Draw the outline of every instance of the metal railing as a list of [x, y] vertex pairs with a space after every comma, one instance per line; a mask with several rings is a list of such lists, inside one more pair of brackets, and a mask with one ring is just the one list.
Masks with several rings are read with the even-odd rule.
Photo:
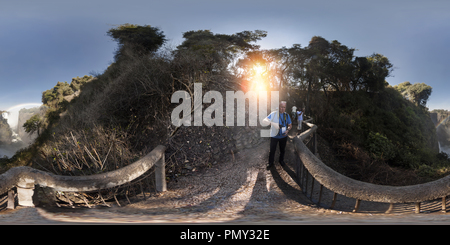
[[[303, 123], [310, 128], [293, 139], [296, 153], [296, 159], [295, 168], [298, 184], [308, 198], [308, 189], [312, 200], [312, 197], [315, 183], [319, 184], [319, 196], [317, 202], [320, 206], [324, 187], [333, 192], [333, 200], [329, 208], [334, 209], [338, 194], [351, 198], [357, 199], [355, 205], [353, 212], [357, 212], [360, 206], [361, 201], [366, 201], [387, 203], [391, 204], [386, 213], [390, 213], [396, 203], [415, 203], [415, 213], [420, 213], [420, 207], [422, 202], [439, 199], [442, 198], [442, 212], [446, 212], [446, 198], [450, 193], [450, 175], [435, 181], [422, 184], [405, 186], [397, 186], [377, 185], [355, 180], [338, 173], [326, 165], [316, 156], [317, 152], [317, 126], [311, 123], [304, 121]], [[305, 144], [303, 141], [310, 140]]]
[[0, 175], [0, 194], [8, 192], [8, 201], [7, 208], [11, 209], [15, 209], [15, 197], [14, 188], [17, 189], [18, 204], [22, 206], [34, 206], [32, 198], [34, 191], [35, 185], [43, 186], [52, 188], [56, 191], [79, 192], [89, 192], [116, 187], [132, 181], [145, 173], [155, 165], [155, 174], [156, 190], [160, 192], [166, 191], [165, 164], [165, 159], [164, 155], [166, 147], [159, 145], [151, 152], [134, 163], [117, 170], [104, 173], [86, 176], [67, 176], [57, 175], [25, 166], [12, 168]]

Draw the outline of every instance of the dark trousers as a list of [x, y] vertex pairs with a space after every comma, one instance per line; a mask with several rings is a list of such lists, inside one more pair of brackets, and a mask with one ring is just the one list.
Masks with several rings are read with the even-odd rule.
[[287, 142], [287, 138], [289, 137], [285, 137], [281, 139], [279, 139], [271, 137], [270, 147], [269, 160], [269, 165], [272, 165], [274, 162], [275, 153], [277, 145], [278, 143], [279, 145], [280, 153], [279, 162], [284, 161], [285, 150]]

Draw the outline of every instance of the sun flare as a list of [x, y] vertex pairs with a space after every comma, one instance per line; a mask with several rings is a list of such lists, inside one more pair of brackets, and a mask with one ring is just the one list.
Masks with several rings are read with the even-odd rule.
[[260, 75], [259, 76], [263, 74], [265, 69], [264, 68], [263, 66], [259, 65], [254, 65], [253, 70], [255, 71], [256, 75]]
[[257, 64], [253, 66], [253, 69], [255, 74], [253, 78], [253, 90], [260, 91], [266, 90], [265, 89], [265, 83], [263, 77], [264, 72], [265, 74], [265, 67], [262, 66], [258, 64]]

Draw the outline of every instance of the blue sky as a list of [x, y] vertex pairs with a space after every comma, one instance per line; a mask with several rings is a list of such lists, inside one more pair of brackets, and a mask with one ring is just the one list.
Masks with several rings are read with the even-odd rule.
[[170, 0], [158, 1], [140, 0], [114, 1], [97, 0], [57, 1], [52, 0], [30, 1], [17, 0], [13, 1], [0, 0], [0, 109], [4, 110], [20, 104], [31, 103], [40, 103], [42, 92], [53, 87], [59, 81], [71, 81], [72, 77], [87, 75], [91, 72], [102, 72], [113, 60], [113, 53], [118, 45], [105, 34], [112, 27], [125, 23], [156, 26], [160, 28], [169, 40], [168, 45], [174, 47], [182, 42], [182, 33], [191, 30], [208, 29], [215, 33], [231, 34], [245, 30], [265, 30], [269, 35], [259, 43], [264, 49], [286, 47], [296, 44], [307, 46], [310, 39], [316, 35], [323, 37], [330, 41], [336, 40], [349, 47], [359, 49], [354, 55], [363, 56], [380, 53], [388, 57], [395, 67], [392, 77], [386, 79], [392, 86], [405, 81], [425, 83], [433, 87], [433, 92], [428, 103], [430, 109], [450, 109], [450, 1], [444, 0], [409, 1], [399, 0], [356, 1], [352, 0], [297, 0], [257, 1]]

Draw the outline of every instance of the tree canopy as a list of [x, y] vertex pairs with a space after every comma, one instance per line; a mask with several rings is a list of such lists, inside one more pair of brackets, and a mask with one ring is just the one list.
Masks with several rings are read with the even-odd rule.
[[323, 91], [326, 96], [329, 91], [354, 91], [377, 92], [383, 90], [386, 85], [385, 79], [391, 74], [393, 65], [390, 62], [388, 58], [380, 54], [376, 53], [366, 57], [356, 57], [354, 54], [355, 49], [342, 44], [337, 39], [330, 42], [324, 38], [319, 36], [314, 36], [306, 47], [302, 48], [298, 43], [289, 48], [283, 47], [278, 49], [266, 50], [256, 50], [248, 52], [245, 55], [237, 64], [241, 72], [235, 72], [243, 80], [248, 81], [252, 79], [251, 70], [253, 64], [259, 63], [266, 68], [265, 76], [268, 87], [281, 90], [286, 90], [290, 88], [299, 88], [307, 91], [306, 102], [306, 112], [309, 113], [309, 99], [312, 92], [317, 91]]
[[424, 83], [418, 83], [412, 84], [408, 81], [400, 84], [396, 86], [393, 87], [398, 90], [404, 97], [417, 105], [426, 106], [426, 104], [432, 92], [432, 87]]
[[134, 52], [145, 52], [143, 53], [153, 52], [157, 51], [166, 41], [165, 36], [162, 31], [158, 28], [147, 25], [142, 26], [140, 25], [126, 23], [115, 28], [110, 29], [107, 34], [119, 43], [119, 48], [116, 52], [115, 56], [116, 60], [122, 56], [125, 51], [125, 48], [130, 48]]
[[32, 134], [35, 132], [37, 132], [39, 137], [42, 127], [43, 129], [43, 120], [41, 116], [39, 115], [34, 115], [28, 120], [24, 123], [23, 127], [25, 128], [25, 132]]
[[185, 40], [177, 48], [174, 52], [175, 57], [178, 58], [188, 55], [204, 65], [205, 70], [209, 72], [215, 71], [216, 72], [224, 72], [238, 53], [251, 51], [252, 50], [257, 50], [259, 46], [251, 43], [253, 43], [267, 36], [267, 32], [259, 30], [253, 31], [245, 31], [229, 35], [227, 34], [215, 34], [209, 30], [199, 30], [195, 31], [190, 31], [183, 33], [183, 37]]

